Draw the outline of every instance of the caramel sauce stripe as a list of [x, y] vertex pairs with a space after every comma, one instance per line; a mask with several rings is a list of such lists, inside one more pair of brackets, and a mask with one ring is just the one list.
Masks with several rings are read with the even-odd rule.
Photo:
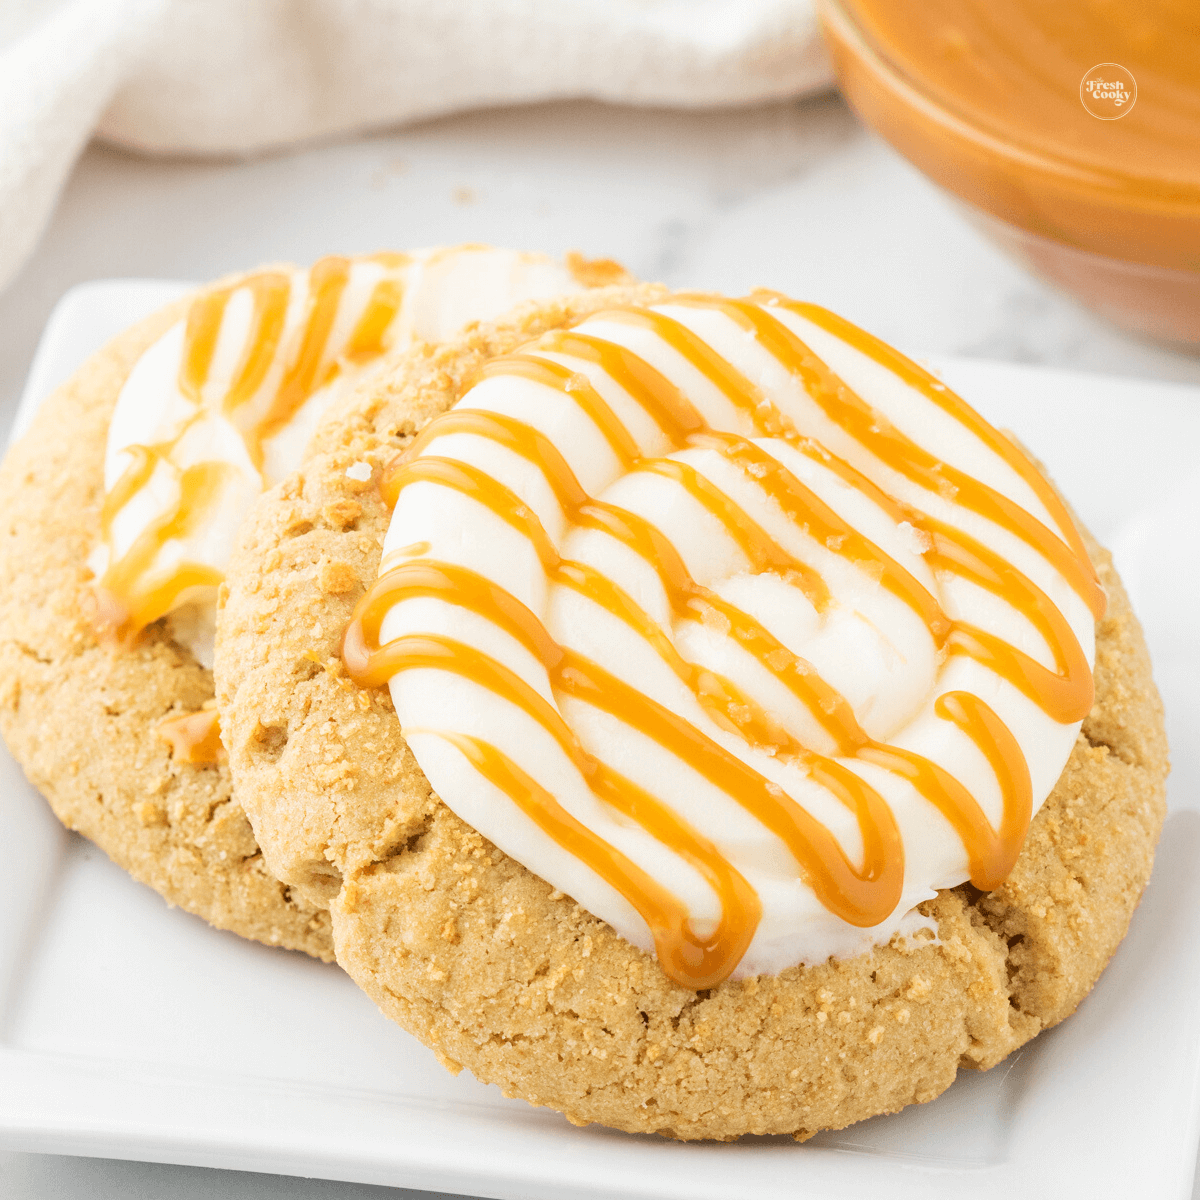
[[[184, 561], [156, 571], [155, 564], [161, 553], [173, 541], [185, 538], [202, 520], [207, 507], [213, 503], [230, 468], [225, 463], [205, 462], [187, 467], [177, 473], [175, 498], [137, 537], [122, 557], [107, 568], [99, 584], [104, 632], [123, 642], [170, 611], [178, 597], [193, 588], [215, 586], [221, 582], [222, 574], [200, 564]], [[158, 448], [138, 447], [127, 473], [133, 476], [127, 485], [124, 475], [114, 494], [147, 484], [164, 459]], [[111, 539], [111, 526], [116, 511], [108, 517], [106, 532]]]
[[329, 381], [337, 363], [327, 364], [327, 343], [345, 291], [350, 279], [351, 262], [342, 257], [328, 257], [314, 264], [309, 274], [305, 308], [295, 351], [291, 354], [282, 379], [272, 395], [266, 412], [247, 434], [247, 447], [256, 466], [261, 472], [263, 457], [262, 443], [285, 426], [309, 396]]

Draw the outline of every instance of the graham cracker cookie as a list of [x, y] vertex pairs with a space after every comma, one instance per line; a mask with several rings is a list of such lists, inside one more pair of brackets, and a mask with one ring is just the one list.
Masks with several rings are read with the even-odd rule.
[[130, 647], [104, 644], [95, 631], [95, 598], [88, 558], [100, 536], [107, 428], [121, 386], [141, 354], [187, 312], [187, 298], [140, 322], [96, 354], [43, 404], [29, 431], [9, 450], [0, 471], [0, 658], [0, 729], [10, 749], [63, 823], [98, 844], [113, 861], [168, 900], [216, 926], [264, 943], [298, 949], [329, 962], [334, 958], [328, 913], [269, 872], [234, 790], [227, 765], [179, 762], [155, 728], [166, 716], [199, 711], [214, 700], [212, 673], [171, 638], [168, 619], [154, 624]]
[[375, 578], [389, 514], [376, 488], [353, 464], [383, 465], [432, 418], [451, 406], [486, 360], [613, 303], [662, 301], [664, 290], [642, 287], [528, 308], [514, 321], [478, 329], [448, 346], [411, 355], [330, 417], [317, 437], [319, 455], [260, 501], [244, 528], [218, 626], [216, 677], [219, 703], [237, 789], [273, 871], [312, 902], [330, 904], [338, 961], [387, 1014], [432, 1047], [451, 1071], [463, 1068], [532, 1103], [553, 1106], [574, 1121], [688, 1139], [788, 1133], [800, 1138], [938, 1096], [962, 1068], [985, 1069], [1076, 1009], [1124, 935], [1149, 875], [1163, 817], [1167, 755], [1162, 715], [1142, 634], [1108, 555], [1087, 539], [1110, 604], [1096, 631], [1095, 701], [1058, 783], [1035, 817], [1015, 868], [1001, 887], [985, 895], [968, 884], [943, 891], [920, 908], [937, 926], [862, 955], [690, 991], [669, 980], [656, 961], [477, 834], [437, 799], [406, 746], [386, 690], [362, 691], [346, 677], [339, 642], [357, 600]]

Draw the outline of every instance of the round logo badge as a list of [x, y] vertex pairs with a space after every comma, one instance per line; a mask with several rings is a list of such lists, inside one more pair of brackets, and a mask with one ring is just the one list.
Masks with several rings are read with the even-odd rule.
[[1086, 73], [1080, 85], [1080, 96], [1084, 107], [1094, 117], [1104, 120], [1116, 120], [1126, 115], [1134, 106], [1137, 96], [1136, 82], [1131, 72], [1119, 64], [1103, 63], [1095, 66]]

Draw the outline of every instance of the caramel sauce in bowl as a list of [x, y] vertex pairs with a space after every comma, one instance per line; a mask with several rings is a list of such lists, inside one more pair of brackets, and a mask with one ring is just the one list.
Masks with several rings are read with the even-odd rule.
[[[1131, 331], [1188, 347], [1200, 346], [1200, 20], [1194, 6], [1181, 0], [1151, 0], [1139, 5], [1103, 5], [1085, 0], [1048, 4], [1038, 0], [932, 0], [915, 6], [879, 0], [820, 0], [820, 13], [841, 89], [860, 117], [939, 186], [961, 201], [980, 231], [1030, 268], [1113, 322]], [[1119, 104], [1091, 98], [1110, 75], [1128, 91]]]

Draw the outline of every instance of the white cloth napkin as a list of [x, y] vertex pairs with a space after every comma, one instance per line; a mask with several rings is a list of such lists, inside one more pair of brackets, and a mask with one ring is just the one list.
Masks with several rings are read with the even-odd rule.
[[151, 153], [248, 154], [480, 106], [578, 96], [647, 105], [702, 106], [755, 102], [818, 90], [831, 80], [810, 0], [0, 0], [0, 286], [5, 285], [32, 249], [76, 156], [92, 135]]

